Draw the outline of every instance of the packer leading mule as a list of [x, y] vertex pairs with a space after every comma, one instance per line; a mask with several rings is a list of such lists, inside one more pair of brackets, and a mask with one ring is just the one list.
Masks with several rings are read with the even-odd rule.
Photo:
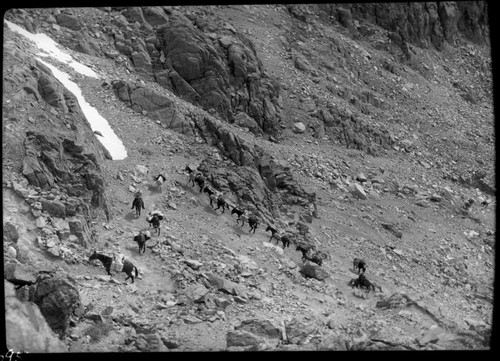
[[141, 208], [144, 209], [145, 209], [143, 199], [140, 197], [138, 197], [136, 196], [133, 201], [131, 210], [135, 208], [136, 212], [136, 217], [139, 217], [141, 213]]

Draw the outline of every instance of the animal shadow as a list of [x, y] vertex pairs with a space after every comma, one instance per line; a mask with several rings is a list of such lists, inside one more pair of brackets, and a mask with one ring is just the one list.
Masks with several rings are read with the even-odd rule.
[[136, 217], [136, 215], [135, 210], [130, 212], [129, 212], [124, 216], [125, 220], [130, 221], [136, 220], [137, 219], [141, 217]]
[[155, 185], [149, 185], [148, 188], [149, 193], [150, 191], [150, 195], [155, 194], [155, 193], [158, 194], [163, 192]]
[[247, 235], [248, 233], [248, 228], [249, 228], [248, 224], [246, 224], [242, 227], [243, 226], [235, 224], [231, 226], [233, 228], [234, 232], [238, 234], [239, 235]]
[[204, 206], [204, 210], [207, 212], [211, 213], [215, 215], [219, 215], [218, 214], [210, 204], [208, 204]]

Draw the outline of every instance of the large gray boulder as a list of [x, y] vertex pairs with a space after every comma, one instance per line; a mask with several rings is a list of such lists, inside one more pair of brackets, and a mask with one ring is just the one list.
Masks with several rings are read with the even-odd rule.
[[317, 279], [319, 280], [323, 280], [329, 277], [330, 276], [326, 270], [320, 266], [315, 263], [308, 261], [307, 260], [303, 266], [302, 266], [300, 271], [304, 276]]
[[11, 222], [8, 221], [3, 223], [3, 238], [4, 242], [11, 242], [16, 243], [19, 238], [19, 235], [16, 226]]
[[239, 284], [216, 275], [212, 273], [207, 272], [202, 274], [206, 279], [210, 285], [216, 289], [235, 296], [241, 296], [245, 294], [244, 289]]
[[315, 323], [311, 321], [307, 322], [295, 318], [285, 322], [285, 326], [286, 338], [289, 343], [302, 345], [308, 342], [312, 334], [313, 334], [317, 331], [319, 327]]
[[22, 302], [15, 296], [14, 285], [7, 281], [4, 282], [5, 298], [5, 318], [6, 344], [7, 348], [18, 352], [41, 353], [51, 353], [68, 352], [67, 346], [58, 338], [56, 333], [50, 328], [40, 310], [36, 305], [30, 302]]
[[81, 305], [81, 300], [76, 281], [66, 274], [59, 274], [52, 273], [48, 274], [41, 274], [37, 280], [35, 293], [32, 301], [37, 304], [50, 327], [55, 332], [59, 334], [64, 334], [69, 326], [70, 318], [75, 310]]
[[52, 216], [60, 218], [65, 218], [66, 216], [66, 208], [64, 204], [60, 201], [56, 200], [48, 200], [44, 198], [40, 198], [40, 201], [42, 205], [42, 211]]
[[242, 321], [239, 325], [235, 326], [235, 329], [228, 332], [226, 336], [227, 347], [245, 347], [248, 349], [258, 350], [275, 348], [279, 343], [282, 338], [282, 329], [269, 320], [250, 319]]
[[209, 290], [204, 285], [200, 284], [193, 284], [184, 289], [181, 293], [187, 297], [187, 298], [193, 302], [202, 302], [205, 300], [205, 296], [208, 294]]
[[62, 13], [58, 15], [57, 14], [56, 19], [57, 21], [60, 26], [66, 27], [72, 30], [79, 30], [83, 27], [82, 26], [80, 22], [76, 16], [70, 14]]

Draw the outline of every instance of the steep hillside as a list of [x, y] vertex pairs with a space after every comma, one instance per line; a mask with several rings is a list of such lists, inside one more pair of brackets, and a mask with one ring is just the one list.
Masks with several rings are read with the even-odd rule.
[[[108, 8], [12, 9], [4, 19], [34, 33], [46, 33], [77, 61], [93, 69], [100, 78], [84, 77], [69, 66], [50, 58], [40, 59], [35, 45], [4, 23], [3, 148], [4, 262], [9, 347], [21, 352], [312, 350], [408, 350], [489, 349], [492, 325], [496, 194], [495, 183], [492, 81], [487, 12], [485, 3], [449, 3], [264, 5]], [[45, 61], [64, 70], [79, 86], [86, 101], [105, 118], [128, 150], [126, 159], [115, 160], [99, 141], [99, 130], [91, 127], [74, 95], [56, 79]], [[124, 273], [107, 274], [101, 262], [88, 260], [94, 249], [107, 254], [122, 253], [139, 271], [133, 285]], [[195, 165], [211, 186], [223, 193], [231, 208], [214, 209], [207, 194], [187, 182], [186, 164]], [[358, 273], [353, 268], [354, 257], [367, 260], [366, 278], [381, 287], [369, 292], [349, 286]], [[255, 234], [229, 211], [235, 206], [251, 211], [260, 220]], [[293, 244], [285, 248], [264, 229], [271, 224], [290, 235]], [[159, 209], [165, 216], [158, 236], [145, 220], [147, 213]], [[131, 208], [134, 192], [141, 190], [146, 207], [138, 218]], [[133, 236], [148, 229], [152, 234], [142, 255]], [[303, 259], [299, 244], [322, 258], [322, 265]], [[167, 180], [160, 191], [153, 179], [160, 172]]]

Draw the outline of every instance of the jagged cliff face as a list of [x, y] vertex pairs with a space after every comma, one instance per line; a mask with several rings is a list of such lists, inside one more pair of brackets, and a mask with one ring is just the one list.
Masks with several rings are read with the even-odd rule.
[[[55, 260], [81, 274], [89, 274], [88, 251], [95, 246], [136, 255], [127, 244], [144, 222], [129, 215], [132, 192], [149, 187], [154, 172], [165, 172], [169, 180], [165, 195], [147, 191], [149, 206], [177, 211], [168, 220], [167, 236], [156, 253], [162, 260], [158, 263], [149, 252], [139, 264], [148, 283], [139, 278], [139, 289], [125, 288], [138, 299], [146, 297], [148, 287], [176, 277], [194, 289], [179, 287], [176, 301], [171, 323], [179, 326], [199, 321], [185, 318], [185, 306], [204, 305], [188, 311], [212, 322], [229, 303], [246, 303], [245, 308], [260, 315], [261, 307], [249, 302], [264, 299], [266, 305], [278, 302], [287, 315], [305, 313], [292, 301], [313, 290], [323, 292], [319, 303], [327, 308], [330, 303], [354, 317], [365, 308], [352, 307], [344, 287], [342, 268], [347, 258], [361, 253], [369, 255], [394, 291], [403, 273], [413, 290], [424, 291], [453, 284], [458, 301], [449, 312], [462, 316], [461, 304], [469, 305], [470, 291], [490, 303], [488, 264], [475, 261], [490, 258], [495, 231], [480, 229], [484, 245], [456, 246], [463, 232], [451, 221], [463, 216], [468, 225], [486, 218], [466, 216], [461, 203], [478, 189], [495, 198], [493, 155], [491, 63], [484, 56], [490, 43], [486, 2], [431, 2], [423, 3], [380, 3], [273, 5], [266, 8], [213, 6], [179, 7], [163, 6], [10, 10], [5, 18], [33, 32], [45, 32], [104, 75], [100, 80], [83, 79], [76, 75], [87, 96], [109, 117], [132, 149], [129, 159], [114, 161], [92, 130], [75, 97], [51, 73], [22, 38], [4, 40], [3, 159], [5, 174], [3, 183], [9, 216], [4, 225], [4, 247], [9, 281], [21, 286], [16, 297], [39, 305], [41, 316], [9, 298], [12, 309], [21, 310], [27, 331], [32, 332], [42, 315], [56, 334], [71, 332], [69, 324], [89, 310], [83, 310], [76, 283], [85, 288], [86, 297], [97, 297], [92, 276], [34, 278], [39, 266]], [[261, 219], [260, 233], [267, 223], [283, 226], [307, 246], [317, 245], [329, 254], [323, 269], [308, 263], [309, 289], [288, 293], [304, 282], [296, 267], [301, 260], [293, 245], [285, 251], [266, 243], [261, 254], [258, 232], [251, 240], [218, 212], [215, 219], [198, 189], [187, 186], [182, 170], [186, 162], [196, 162], [199, 172], [233, 204], [253, 211]], [[204, 297], [209, 286], [196, 271], [201, 266], [189, 259], [189, 270], [176, 252], [182, 249], [193, 258], [204, 257], [204, 268], [237, 280], [245, 292], [230, 291], [231, 299]], [[488, 327], [472, 320], [468, 330], [455, 339], [427, 329], [417, 336], [419, 347], [430, 349], [436, 340], [447, 346], [488, 344]], [[146, 329], [122, 314], [113, 321], [129, 331], [115, 336], [132, 348], [164, 351], [155, 338], [150, 344], [136, 336]], [[384, 309], [417, 304], [432, 321], [443, 327], [453, 323], [433, 308], [397, 293], [380, 304]], [[396, 348], [411, 349], [406, 339], [387, 343], [352, 339], [350, 344], [336, 333], [334, 349]], [[296, 346], [309, 342], [313, 328], [287, 319], [288, 344]], [[257, 347], [243, 325], [227, 336], [227, 347]], [[35, 338], [40, 351], [65, 349], [51, 334]], [[282, 331], [266, 326], [271, 344], [275, 347]], [[260, 262], [258, 266], [240, 261], [242, 249]], [[377, 320], [369, 325], [374, 332], [394, 332]], [[325, 269], [339, 277], [330, 285], [315, 282], [329, 276]], [[476, 316], [489, 310], [475, 300], [471, 304]], [[442, 239], [432, 233], [423, 243], [421, 234], [439, 227]], [[266, 276], [274, 282], [270, 288], [258, 284]], [[380, 215], [400, 223], [379, 222]], [[105, 303], [121, 304], [109, 294]], [[264, 295], [247, 296], [257, 287]], [[426, 274], [422, 267], [436, 271], [437, 276]], [[163, 273], [165, 263], [175, 271]], [[96, 321], [108, 315], [91, 314]], [[469, 269], [479, 267], [477, 276]]]
[[62, 203], [61, 209], [55, 215], [64, 217], [77, 215], [89, 217], [90, 208], [108, 213], [105, 197], [105, 188], [101, 168], [104, 159], [110, 156], [108, 152], [96, 138], [76, 99], [52, 74], [46, 66], [33, 57], [21, 62], [10, 61], [14, 53], [24, 50], [20, 48], [5, 52], [6, 66], [4, 80], [4, 90], [6, 94], [15, 94], [3, 108], [4, 122], [6, 130], [3, 147], [5, 161], [9, 170], [17, 171], [32, 186], [42, 191], [49, 192], [53, 190], [61, 194], [58, 198]]
[[[162, 86], [173, 91], [176, 95], [208, 110], [212, 109], [229, 122], [234, 122], [242, 113], [250, 116], [258, 126], [255, 130], [276, 135], [280, 117], [275, 108], [279, 94], [279, 88], [276, 83], [264, 77], [262, 66], [249, 39], [234, 29], [217, 29], [214, 24], [203, 19], [203, 13], [187, 17], [176, 11], [164, 11], [158, 8], [131, 8], [123, 11], [124, 21], [137, 22], [142, 27], [151, 30], [143, 35], [125, 27], [120, 28], [113, 32], [116, 48], [130, 59], [138, 72], [149, 78], [155, 79]], [[150, 17], [153, 12], [157, 17]]]
[[462, 37], [478, 44], [490, 44], [490, 38], [487, 2], [471, 1], [468, 2], [432, 2], [378, 3], [348, 4], [322, 4], [318, 6], [320, 16], [332, 18], [362, 36], [365, 29], [361, 28], [357, 29], [353, 22], [363, 20], [377, 25], [394, 33], [403, 40], [424, 48], [434, 47], [442, 50], [444, 42], [455, 45]]

